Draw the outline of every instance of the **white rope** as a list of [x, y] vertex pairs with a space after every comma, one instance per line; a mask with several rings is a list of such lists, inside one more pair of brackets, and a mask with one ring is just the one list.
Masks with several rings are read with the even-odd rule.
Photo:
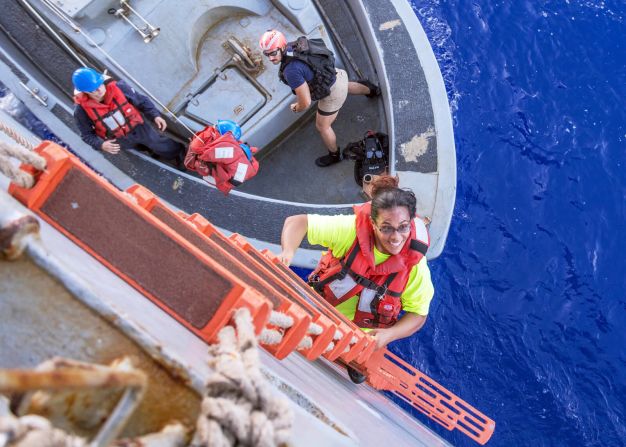
[[18, 144], [30, 150], [34, 150], [34, 146], [24, 137], [15, 130], [4, 123], [0, 121], [0, 130], [1, 130]]
[[298, 350], [302, 350], [309, 349], [313, 346], [313, 341], [311, 337], [309, 336], [305, 336], [300, 342], [297, 347], [296, 349]]
[[261, 333], [258, 338], [259, 342], [264, 345], [275, 345], [280, 343], [283, 339], [283, 335], [279, 331], [271, 329], [263, 329]]
[[293, 318], [283, 313], [276, 311], [272, 311], [269, 320], [269, 324], [282, 328], [286, 329], [291, 327], [294, 323]]
[[307, 333], [313, 335], [319, 335], [323, 332], [323, 328], [315, 323], [310, 323]]
[[344, 353], [345, 353], [349, 352], [352, 346], [358, 341], [358, 337], [355, 335], [354, 334], [350, 341], [349, 345], [344, 349]]
[[48, 420], [40, 416], [34, 415], [28, 415], [18, 418], [10, 414], [0, 417], [0, 446], [39, 447], [83, 447], [87, 445], [84, 439], [70, 435], [59, 429], [54, 428]]
[[10, 145], [4, 142], [0, 141], [0, 155], [16, 158], [18, 160], [24, 163], [29, 164], [39, 170], [44, 170], [46, 166], [46, 160], [41, 156], [24, 147], [15, 145]]
[[[307, 330], [307, 334], [311, 334], [304, 337], [300, 342], [296, 348], [298, 350], [303, 350], [310, 349], [313, 345], [313, 338], [309, 335], [319, 336], [323, 332], [323, 328], [319, 325], [311, 322]], [[326, 348], [324, 352], [328, 352], [334, 348], [335, 344], [331, 341]], [[339, 333], [339, 340], [341, 337], [341, 333], [338, 331], [336, 331], [335, 336], [336, 338]]]
[[219, 342], [209, 348], [211, 356], [210, 365], [214, 371], [207, 384], [207, 391], [201, 406], [201, 414], [198, 419], [192, 446], [196, 447], [205, 446], [218, 447], [235, 446], [276, 446], [287, 442], [293, 419], [291, 409], [285, 400], [274, 395], [269, 388], [261, 372], [257, 341], [255, 337], [250, 312], [244, 308], [236, 311], [234, 317], [235, 327], [227, 326], [220, 330], [218, 336]]
[[17, 185], [23, 188], [31, 188], [34, 184], [34, 177], [28, 173], [23, 171], [12, 162], [11, 157], [19, 161], [33, 166], [40, 171], [46, 168], [46, 162], [44, 158], [28, 150], [27, 148], [15, 145], [10, 145], [4, 142], [0, 141], [0, 172], [6, 176]]
[[339, 341], [343, 338], [343, 335], [341, 331], [337, 329], [333, 337], [333, 341], [331, 341], [327, 347], [324, 352], [326, 353], [332, 351], [335, 347], [336, 346], [334, 342], [335, 341]]

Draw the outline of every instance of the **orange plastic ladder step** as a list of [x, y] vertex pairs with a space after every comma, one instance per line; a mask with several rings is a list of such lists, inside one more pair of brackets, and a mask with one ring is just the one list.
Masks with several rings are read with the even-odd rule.
[[495, 422], [491, 419], [458, 397], [441, 385], [386, 349], [375, 353], [366, 364], [368, 383], [375, 388], [392, 392], [416, 409], [450, 430], [457, 429], [481, 444], [485, 444], [491, 437], [495, 428]]
[[187, 219], [191, 222], [204, 234], [217, 243], [223, 248], [239, 256], [245, 257], [247, 265], [254, 269], [272, 284], [284, 291], [285, 295], [311, 315], [312, 322], [320, 328], [322, 332], [316, 335], [311, 334], [311, 347], [301, 349], [298, 351], [309, 360], [313, 360], [324, 354], [332, 341], [337, 331], [337, 328], [330, 319], [316, 311], [314, 308], [298, 299], [298, 298], [284, 281], [274, 275], [272, 271], [267, 269], [263, 264], [259, 258], [252, 255], [233, 241], [226, 237], [215, 227], [207, 220], [198, 214], [194, 214]]
[[93, 172], [63, 148], [51, 142], [44, 142], [34, 150], [47, 160], [47, 170], [36, 174], [37, 182], [32, 189], [24, 189], [10, 184], [9, 192], [43, 219], [61, 232], [183, 325], [208, 342], [213, 342], [220, 328], [229, 323], [235, 309], [244, 306], [250, 309], [257, 334], [263, 329], [271, 311], [271, 303], [255, 291], [248, 288], [240, 280], [136, 204], [104, 179]]
[[293, 324], [288, 328], [281, 328], [274, 326], [267, 326], [283, 335], [278, 343], [270, 345], [262, 345], [266, 350], [279, 359], [282, 359], [295, 350], [305, 336], [312, 318], [298, 306], [284, 298], [282, 291], [277, 289], [254, 271], [246, 260], [239, 259], [223, 249], [200, 232], [179, 213], [175, 212], [165, 205], [159, 198], [146, 188], [140, 185], [133, 185], [125, 191], [142, 207], [200, 250], [207, 256], [217, 261], [249, 287], [253, 288], [271, 302], [275, 311], [281, 312], [292, 320]]
[[[341, 358], [344, 362], [349, 363], [353, 361], [363, 362], [371, 355], [375, 348], [375, 342], [373, 338], [368, 335], [315, 292], [314, 290], [289, 268], [280, 262], [276, 256], [268, 250], [264, 250], [260, 253], [265, 257], [265, 262], [292, 287], [296, 288], [305, 298], [309, 302], [335, 322], [344, 335], [342, 339], [343, 343], [342, 345], [343, 349], [338, 349], [334, 352], [326, 356], [329, 360], [335, 360]], [[250, 250], [254, 249], [249, 243]], [[353, 337], [356, 341], [353, 344]]]

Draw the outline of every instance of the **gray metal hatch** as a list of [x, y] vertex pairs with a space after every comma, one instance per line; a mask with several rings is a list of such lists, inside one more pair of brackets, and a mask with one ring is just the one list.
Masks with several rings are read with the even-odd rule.
[[192, 118], [207, 123], [214, 123], [219, 119], [230, 119], [242, 125], [267, 102], [264, 94], [254, 85], [235, 67], [231, 67], [222, 71], [208, 87], [191, 99], [186, 108], [186, 114]]

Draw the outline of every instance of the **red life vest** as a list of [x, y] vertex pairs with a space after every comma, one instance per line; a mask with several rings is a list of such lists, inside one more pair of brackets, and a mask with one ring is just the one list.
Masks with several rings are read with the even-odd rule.
[[114, 80], [105, 81], [106, 92], [101, 102], [96, 101], [84, 93], [77, 94], [74, 99], [76, 103], [80, 105], [94, 124], [95, 133], [101, 138], [106, 139], [122, 138], [130, 133], [136, 126], [145, 123], [139, 111], [127, 99]]
[[335, 258], [330, 250], [323, 256], [316, 268], [309, 278], [309, 282], [331, 305], [336, 306], [356, 295], [360, 296], [353, 322], [360, 327], [371, 328], [385, 328], [395, 324], [402, 307], [400, 298], [407, 285], [411, 270], [424, 257], [429, 246], [430, 240], [425, 224], [419, 219], [412, 219], [410, 235], [400, 253], [392, 256], [382, 263], [375, 265], [374, 252], [374, 232], [370, 219], [371, 202], [355, 206], [357, 236], [352, 246], [341, 259]]
[[[209, 183], [215, 186], [227, 195], [232, 188], [240, 185], [257, 174], [259, 166], [257, 160], [251, 155], [259, 150], [255, 147], [249, 148], [236, 139], [231, 132], [221, 135], [213, 126], [209, 126], [196, 134], [190, 144], [184, 163], [186, 168], [199, 173]], [[250, 151], [248, 156], [244, 147]]]

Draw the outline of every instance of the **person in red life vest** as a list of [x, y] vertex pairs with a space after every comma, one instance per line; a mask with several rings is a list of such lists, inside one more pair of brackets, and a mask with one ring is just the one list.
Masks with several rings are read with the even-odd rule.
[[425, 323], [434, 291], [425, 255], [430, 241], [425, 222], [416, 216], [416, 196], [409, 190], [398, 188], [398, 178], [385, 175], [377, 178], [372, 182], [372, 201], [355, 206], [353, 215], [322, 216], [318, 215], [295, 215], [287, 218], [282, 231], [280, 260], [286, 265], [290, 264], [298, 247], [307, 235], [310, 245], [321, 245], [329, 248], [309, 278], [310, 285], [345, 316], [375, 337], [378, 350], [393, 341], [410, 336], [420, 330]]
[[139, 145], [147, 147], [154, 153], [168, 160], [175, 160], [178, 164], [182, 163], [186, 149], [184, 145], [160, 134], [145, 121], [152, 121], [161, 133], [167, 128], [166, 122], [159, 114], [153, 103], [145, 96], [138, 93], [123, 81], [115, 81], [92, 69], [83, 67], [74, 71], [72, 79], [75, 90], [74, 100], [76, 104], [74, 111], [74, 117], [82, 139], [96, 150], [101, 150], [110, 154], [118, 154], [121, 149], [129, 149]]
[[303, 36], [294, 41], [288, 43], [283, 33], [277, 30], [269, 30], [260, 37], [259, 45], [265, 56], [275, 65], [280, 64], [279, 73], [280, 80], [289, 86], [297, 98], [297, 102], [291, 104], [291, 110], [295, 113], [305, 112], [313, 102], [317, 101], [316, 127], [329, 153], [316, 159], [315, 164], [320, 167], [326, 167], [341, 161], [341, 152], [337, 144], [337, 139], [332, 126], [348, 95], [363, 95], [372, 98], [380, 95], [380, 88], [366, 79], [351, 83], [345, 70], [335, 68], [334, 54], [327, 48], [322, 39], [317, 38], [309, 39]]

